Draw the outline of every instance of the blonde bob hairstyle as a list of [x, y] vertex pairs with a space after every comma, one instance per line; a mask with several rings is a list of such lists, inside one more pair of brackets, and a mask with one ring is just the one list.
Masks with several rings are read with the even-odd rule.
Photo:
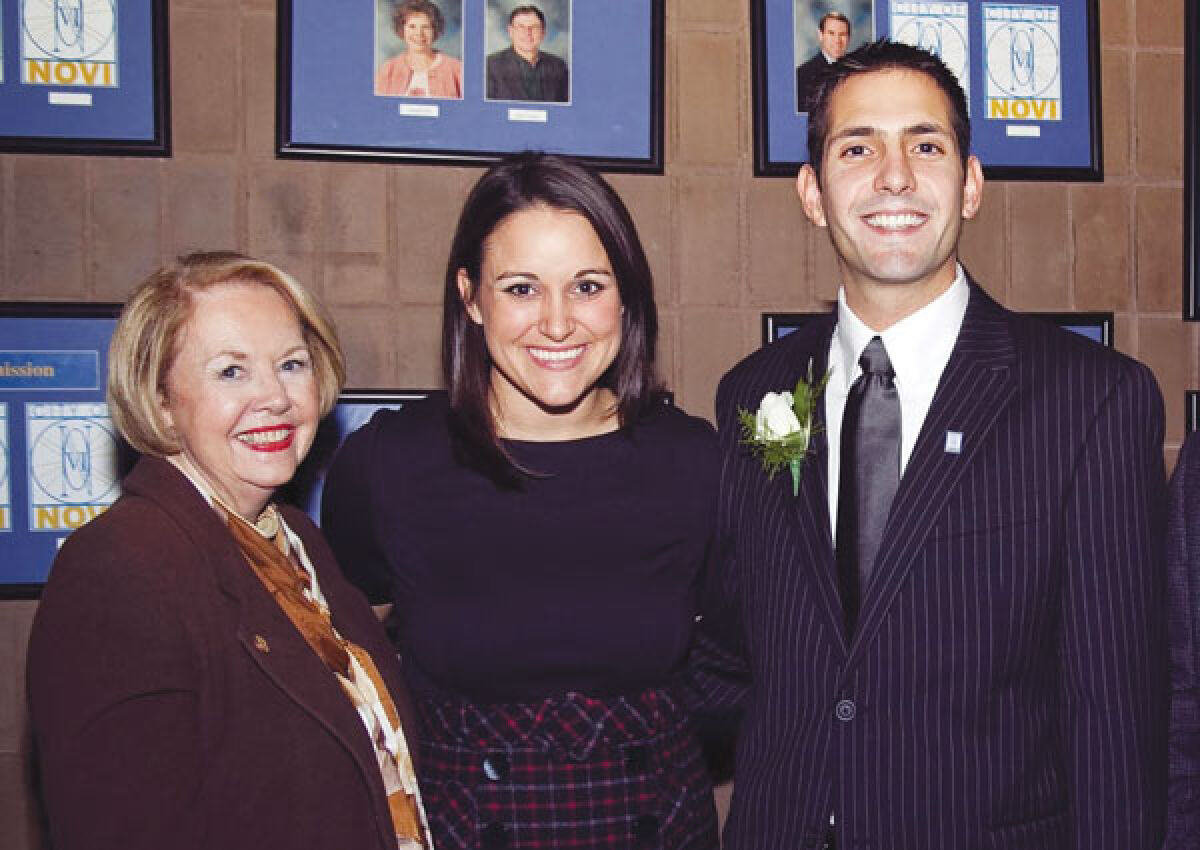
[[331, 410], [345, 381], [345, 360], [333, 325], [318, 302], [290, 275], [271, 264], [232, 252], [201, 252], [180, 258], [174, 266], [159, 269], [140, 284], [124, 306], [110, 343], [107, 394], [112, 420], [125, 439], [141, 453], [164, 457], [178, 453], [182, 447], [162, 412], [167, 376], [178, 353], [182, 331], [192, 314], [194, 294], [225, 284], [263, 285], [277, 292], [291, 308], [300, 326], [312, 359], [322, 417]]

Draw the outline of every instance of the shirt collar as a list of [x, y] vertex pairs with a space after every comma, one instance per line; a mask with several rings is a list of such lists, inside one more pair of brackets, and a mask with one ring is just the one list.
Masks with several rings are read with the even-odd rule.
[[880, 333], [872, 329], [860, 320], [846, 304], [844, 288], [839, 289], [834, 346], [844, 367], [842, 376], [830, 376], [847, 390], [861, 372], [858, 360], [866, 346], [875, 335], [881, 336], [896, 375], [897, 384], [912, 386], [924, 380], [938, 380], [948, 360], [962, 324], [969, 298], [969, 290], [962, 267], [956, 263], [956, 276], [950, 287], [930, 303]]

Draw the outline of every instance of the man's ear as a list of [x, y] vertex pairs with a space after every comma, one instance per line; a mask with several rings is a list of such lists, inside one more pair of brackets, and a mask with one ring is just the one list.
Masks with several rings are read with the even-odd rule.
[[962, 218], [968, 220], [974, 218], [980, 208], [982, 201], [984, 178], [980, 161], [976, 156], [972, 155], [967, 159], [964, 177], [964, 187], [962, 207]]
[[471, 281], [465, 269], [461, 268], [457, 272], [457, 284], [460, 297], [469, 316], [476, 324], [483, 325], [482, 315], [475, 298], [473, 297]]
[[827, 223], [822, 205], [821, 192], [816, 173], [810, 164], [801, 165], [797, 178], [797, 192], [807, 218], [816, 226], [825, 227]]

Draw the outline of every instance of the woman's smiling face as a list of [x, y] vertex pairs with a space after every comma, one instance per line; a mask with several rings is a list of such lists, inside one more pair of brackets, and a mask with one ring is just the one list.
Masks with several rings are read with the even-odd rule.
[[473, 286], [463, 269], [459, 273], [459, 287], [471, 319], [482, 326], [492, 365], [492, 394], [503, 422], [539, 423], [557, 429], [566, 417], [581, 422], [602, 417], [612, 406], [612, 394], [598, 385], [618, 355], [621, 340], [622, 310], [617, 281], [607, 254], [590, 222], [580, 214], [536, 205], [508, 216], [498, 224], [484, 244], [480, 280]]

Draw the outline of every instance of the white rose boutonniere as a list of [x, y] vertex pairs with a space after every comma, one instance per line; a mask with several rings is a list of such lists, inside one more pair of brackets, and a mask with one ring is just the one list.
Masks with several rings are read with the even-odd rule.
[[788, 467], [792, 477], [793, 495], [797, 495], [801, 475], [815, 429], [813, 418], [816, 403], [829, 380], [829, 371], [815, 384], [812, 374], [812, 362], [810, 359], [807, 380], [801, 377], [792, 391], [770, 392], [765, 394], [756, 412], [752, 414], [741, 408], [738, 414], [742, 429], [741, 441], [759, 458], [770, 479], [784, 466]]

